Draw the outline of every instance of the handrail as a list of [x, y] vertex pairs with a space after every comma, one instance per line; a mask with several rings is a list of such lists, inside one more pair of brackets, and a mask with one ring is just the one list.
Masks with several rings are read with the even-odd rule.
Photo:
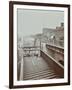
[[61, 54], [63, 55], [65, 54], [60, 51], [49, 47], [50, 48], [46, 47], [49, 49]]
[[61, 49], [65, 50], [64, 49], [64, 47], [58, 46], [51, 44], [45, 43], [48, 45], [54, 47]]
[[52, 60], [57, 64], [63, 69], [65, 68], [58, 62], [53, 58], [45, 52], [42, 50], [41, 51], [43, 52]]
[[40, 48], [40, 46], [30, 46], [28, 47], [21, 47], [24, 48]]

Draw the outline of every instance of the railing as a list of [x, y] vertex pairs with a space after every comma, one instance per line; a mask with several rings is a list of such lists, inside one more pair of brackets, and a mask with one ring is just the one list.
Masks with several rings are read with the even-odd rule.
[[52, 57], [62, 65], [64, 66], [64, 48], [58, 46], [46, 44], [46, 47], [49, 53], [48, 54], [52, 56], [50, 57]]
[[25, 51], [35, 51], [40, 50], [40, 47], [38, 46], [35, 46], [31, 47], [23, 47], [22, 49]]
[[55, 40], [49, 41], [48, 39], [47, 43], [53, 45], [60, 47], [64, 47], [64, 41], [62, 40]]
[[59, 46], [54, 45], [46, 44], [46, 48], [50, 49], [58, 53], [63, 54], [64, 54], [64, 48]]
[[[40, 52], [40, 46], [33, 46], [31, 47], [24, 47], [22, 48], [24, 52], [23, 54], [25, 55], [22, 55], [26, 57], [27, 55], [27, 57], [35, 55], [33, 56], [40, 56], [40, 53], [37, 52]], [[31, 55], [31, 53], [32, 53], [32, 54]]]

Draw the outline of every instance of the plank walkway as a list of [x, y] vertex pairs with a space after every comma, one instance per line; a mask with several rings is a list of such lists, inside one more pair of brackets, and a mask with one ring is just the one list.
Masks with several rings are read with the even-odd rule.
[[45, 62], [45, 60], [41, 57], [37, 56], [39, 57], [35, 56], [30, 56], [32, 57], [24, 57], [23, 60], [23, 80], [33, 80], [46, 79], [58, 78], [58, 77], [48, 64], [49, 63]]

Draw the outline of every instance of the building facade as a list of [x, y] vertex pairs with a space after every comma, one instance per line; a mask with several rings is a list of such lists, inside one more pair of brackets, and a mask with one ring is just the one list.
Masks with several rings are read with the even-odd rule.
[[46, 37], [47, 41], [46, 43], [53, 44], [60, 46], [62, 46], [63, 48], [64, 44], [64, 23], [60, 23], [62, 24], [60, 26], [55, 28], [56, 29], [47, 28], [43, 28], [43, 37]]

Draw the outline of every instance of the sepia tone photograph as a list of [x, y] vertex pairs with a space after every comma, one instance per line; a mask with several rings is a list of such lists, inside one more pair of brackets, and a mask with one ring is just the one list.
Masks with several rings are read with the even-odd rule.
[[64, 11], [52, 10], [41, 10], [23, 9], [19, 9], [18, 7], [17, 12], [17, 79], [20, 80], [32, 80], [47, 79], [60, 78], [64, 78]]
[[34, 87], [52, 86], [65, 85], [70, 85], [70, 5], [60, 4], [41, 3], [27, 2], [21, 2], [11, 1], [9, 4], [9, 39], [9, 60], [9, 87], [12, 88]]

